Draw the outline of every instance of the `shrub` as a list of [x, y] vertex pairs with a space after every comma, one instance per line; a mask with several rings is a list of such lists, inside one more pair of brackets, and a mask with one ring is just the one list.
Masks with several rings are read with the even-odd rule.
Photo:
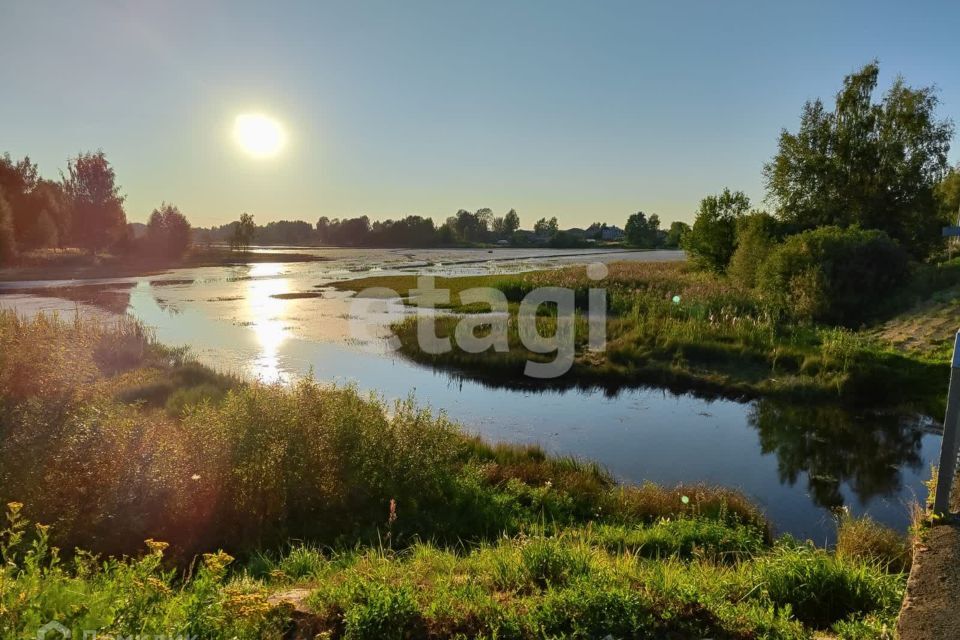
[[738, 284], [747, 288], [752, 288], [756, 285], [757, 271], [770, 253], [778, 244], [780, 234], [778, 221], [772, 216], [764, 212], [755, 212], [736, 221], [736, 249], [731, 258], [728, 270], [730, 277]]
[[796, 319], [818, 321], [855, 327], [869, 318], [908, 276], [908, 255], [882, 231], [855, 228], [822, 227], [790, 237], [772, 252], [762, 266], [758, 278], [758, 285], [765, 300], [784, 310]]
[[736, 229], [737, 219], [744, 215], [749, 208], [749, 200], [743, 192], [732, 192], [727, 188], [720, 195], [706, 197], [702, 200], [692, 229], [683, 238], [683, 247], [700, 267], [717, 272], [724, 272], [733, 254], [736, 244]]

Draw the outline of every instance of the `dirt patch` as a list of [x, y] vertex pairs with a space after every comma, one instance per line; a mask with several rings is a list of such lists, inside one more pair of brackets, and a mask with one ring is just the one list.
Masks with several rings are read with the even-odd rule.
[[914, 552], [913, 567], [908, 581], [906, 594], [898, 623], [899, 637], [903, 640], [923, 640], [960, 638], [960, 607], [956, 606], [960, 598], [960, 523], [934, 525], [927, 531], [923, 540], [916, 545]]
[[326, 630], [322, 620], [306, 607], [305, 602], [312, 590], [301, 588], [294, 588], [287, 591], [276, 593], [268, 597], [269, 604], [287, 611], [291, 622], [288, 628], [284, 630], [283, 638], [290, 640], [311, 640], [317, 637]]
[[930, 301], [923, 303], [911, 310], [881, 325], [874, 333], [877, 337], [902, 351], [926, 354], [936, 352], [952, 345], [952, 341], [960, 325], [960, 286], [938, 292]]

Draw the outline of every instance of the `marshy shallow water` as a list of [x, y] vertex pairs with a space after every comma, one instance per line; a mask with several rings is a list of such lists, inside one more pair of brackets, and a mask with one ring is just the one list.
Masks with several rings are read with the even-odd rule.
[[[673, 394], [655, 389], [630, 389], [612, 393], [597, 389], [546, 390], [498, 388], [411, 363], [387, 349], [388, 323], [411, 311], [394, 301], [354, 301], [351, 295], [323, 287], [333, 281], [366, 276], [416, 272], [447, 276], [513, 272], [598, 261], [683, 259], [681, 252], [630, 252], [510, 249], [482, 250], [383, 250], [317, 249], [324, 262], [274, 263], [173, 270], [159, 276], [94, 281], [110, 292], [113, 304], [129, 295], [126, 312], [153, 328], [161, 343], [187, 346], [203, 364], [268, 381], [286, 382], [311, 373], [318, 379], [349, 383], [392, 399], [413, 397], [420, 403], [445, 412], [468, 430], [492, 440], [539, 443], [549, 451], [597, 460], [624, 481], [670, 483], [701, 481], [739, 488], [763, 506], [778, 530], [826, 544], [834, 538], [832, 508], [845, 506], [854, 514], [868, 513], [879, 521], [902, 530], [909, 524], [909, 503], [926, 498], [925, 482], [940, 447], [934, 423], [921, 416], [857, 413], [840, 407], [758, 401], [746, 403]], [[0, 296], [0, 305], [31, 313], [54, 310], [106, 314], [101, 308], [48, 295], [20, 294]], [[72, 282], [0, 283], [0, 289], [63, 286]]]

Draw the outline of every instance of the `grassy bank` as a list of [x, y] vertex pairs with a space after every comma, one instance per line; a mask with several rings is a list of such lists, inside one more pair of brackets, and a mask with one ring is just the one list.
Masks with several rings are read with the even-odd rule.
[[775, 542], [763, 514], [742, 495], [718, 487], [619, 486], [596, 464], [548, 456], [535, 447], [492, 445], [463, 434], [456, 425], [405, 402], [388, 405], [375, 397], [306, 380], [289, 389], [246, 382], [211, 371], [156, 343], [137, 324], [25, 319], [4, 312], [0, 317], [0, 500], [9, 503], [6, 524], [0, 526], [0, 618], [9, 637], [34, 637], [40, 624], [55, 618], [78, 633], [95, 628], [102, 634], [193, 634], [199, 637], [280, 637], [300, 629], [300, 637], [389, 638], [446, 638], [657, 637], [802, 638], [828, 628], [848, 637], [882, 637], [893, 621], [904, 585], [902, 540], [866, 522], [833, 553], [783, 538]]
[[[453, 350], [442, 354], [426, 354], [417, 346], [417, 319], [409, 318], [394, 327], [406, 356], [423, 363], [450, 368], [495, 384], [530, 384], [522, 375], [526, 360], [549, 361], [554, 356], [531, 353], [521, 342], [516, 316], [522, 297], [539, 286], [559, 286], [574, 289], [578, 313], [574, 326], [575, 360], [571, 370], [561, 378], [536, 384], [619, 386], [654, 385], [678, 390], [733, 397], [778, 397], [846, 400], [855, 403], [883, 398], [889, 404], [909, 403], [937, 412], [949, 371], [942, 352], [899, 349], [875, 333], [791, 322], [769, 308], [753, 291], [737, 287], [727, 278], [694, 270], [682, 263], [623, 263], [609, 264], [609, 275], [599, 282], [588, 280], [584, 266], [514, 275], [437, 279], [436, 288], [450, 288], [451, 304], [440, 306], [456, 314], [488, 310], [488, 305], [458, 305], [460, 291], [474, 287], [493, 287], [504, 293], [509, 303], [509, 352], [469, 353], [457, 348], [454, 328], [460, 318], [452, 314], [437, 320], [437, 335], [451, 338]], [[607, 288], [607, 347], [602, 352], [587, 350], [587, 293], [591, 286]], [[359, 291], [374, 287], [390, 288], [415, 305], [409, 291], [416, 286], [414, 276], [364, 278], [335, 284], [338, 288]], [[927, 288], [913, 287], [913, 296], [926, 295], [939, 286], [956, 280], [955, 269], [941, 276], [923, 273]], [[541, 333], [549, 335], [557, 326], [549, 311], [539, 319]], [[910, 306], [914, 299], [890, 300], [891, 311]]]
[[[556, 536], [533, 534], [469, 546], [446, 547], [418, 542], [397, 551], [385, 546], [333, 551], [297, 545], [278, 555], [260, 555], [240, 564], [224, 552], [206, 554], [192, 567], [188, 578], [165, 568], [164, 544], [150, 539], [139, 558], [98, 562], [82, 553], [68, 563], [58, 562], [41, 529], [32, 546], [3, 544], [6, 561], [0, 595], [7, 630], [27, 638], [46, 620], [57, 619], [78, 633], [97, 629], [102, 634], [162, 633], [207, 638], [345, 638], [374, 640], [416, 638], [616, 638], [810, 638], [828, 631], [840, 638], [890, 638], [904, 588], [905, 575], [888, 571], [877, 560], [837, 555], [786, 539], [768, 547], [753, 529], [724, 527], [699, 520], [671, 520], [645, 527], [571, 528]], [[8, 532], [26, 530], [26, 523], [14, 515]]]

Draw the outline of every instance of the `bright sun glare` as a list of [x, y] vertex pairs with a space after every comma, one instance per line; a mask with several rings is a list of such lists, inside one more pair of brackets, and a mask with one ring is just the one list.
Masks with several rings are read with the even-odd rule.
[[258, 158], [267, 158], [275, 156], [282, 150], [286, 141], [286, 133], [278, 121], [268, 116], [261, 114], [249, 113], [236, 116], [234, 127], [234, 137], [242, 149], [251, 156]]

